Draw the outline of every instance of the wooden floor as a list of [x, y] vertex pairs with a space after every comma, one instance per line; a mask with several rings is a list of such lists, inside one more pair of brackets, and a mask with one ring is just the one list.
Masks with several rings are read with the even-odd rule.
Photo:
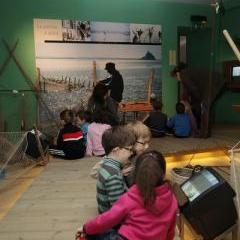
[[86, 159], [74, 161], [69, 161], [53, 159], [40, 176], [35, 179], [33, 183], [9, 213], [0, 223], [0, 239], [3, 240], [55, 240], [67, 240], [74, 239], [74, 235], [77, 228], [91, 216], [96, 216], [95, 181], [88, 176], [89, 171], [96, 161], [96, 160], [84, 158]]
[[[26, 191], [8, 213], [0, 222], [0, 240], [67, 240], [74, 239], [74, 235], [77, 228], [89, 218], [97, 214], [96, 207], [95, 192], [95, 181], [89, 177], [90, 168], [99, 160], [95, 158], [85, 158], [80, 160], [72, 161], [53, 159], [37, 177], [33, 176], [34, 181]], [[190, 152], [183, 157], [176, 154], [175, 159], [171, 156], [167, 157], [168, 177], [171, 177], [170, 168], [177, 166], [183, 166], [191, 160], [191, 164], [229, 166], [229, 158], [223, 150], [214, 151], [209, 155], [206, 153], [197, 154], [193, 157], [192, 152], [198, 150], [203, 153], [205, 149], [210, 149], [219, 148], [220, 143], [224, 146], [232, 146], [240, 135], [240, 130], [236, 129], [222, 129], [222, 132], [218, 131], [218, 138], [213, 137], [211, 142], [210, 139], [176, 139], [172, 137], [168, 137], [163, 139], [154, 139], [150, 147], [164, 152], [166, 156], [171, 153]], [[4, 193], [0, 193], [0, 212], [3, 207], [2, 200], [4, 197]], [[188, 234], [185, 239], [189, 240], [194, 239], [192, 235]]]
[[207, 138], [192, 138], [194, 137], [186, 138], [176, 138], [172, 136], [167, 136], [162, 138], [158, 138], [152, 139], [151, 148], [156, 149], [166, 155], [167, 154], [183, 153], [192, 152], [202, 152], [213, 149], [223, 149], [221, 148], [231, 149], [240, 139], [240, 127], [234, 126], [219, 126], [213, 128], [211, 133], [211, 137]]

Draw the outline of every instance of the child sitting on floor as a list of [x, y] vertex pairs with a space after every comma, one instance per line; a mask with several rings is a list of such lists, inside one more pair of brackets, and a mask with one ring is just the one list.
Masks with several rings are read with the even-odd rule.
[[[83, 234], [88, 239], [101, 239], [102, 233], [105, 233], [105, 240], [115, 239], [118, 240], [122, 239], [135, 240], [154, 240], [158, 239], [165, 240], [173, 240], [176, 222], [177, 208], [177, 202], [169, 184], [164, 180], [166, 171], [166, 163], [162, 154], [156, 151], [150, 151], [142, 154], [137, 158], [136, 173], [136, 184], [129, 189], [128, 192], [121, 196], [117, 202], [113, 205], [111, 209], [84, 224], [83, 229], [78, 231], [75, 238], [79, 240], [79, 236]], [[112, 229], [116, 225], [120, 225], [118, 229]], [[112, 228], [111, 232], [107, 231]]]
[[127, 124], [127, 126], [131, 129], [132, 129], [136, 137], [136, 142], [134, 146], [134, 154], [127, 164], [124, 166], [123, 167], [122, 172], [125, 178], [126, 184], [127, 182], [128, 187], [132, 186], [134, 182], [134, 174], [136, 162], [136, 158], [141, 154], [147, 149], [148, 149], [150, 140], [151, 140], [151, 133], [148, 127], [141, 122], [139, 121], [134, 121]]
[[162, 112], [162, 103], [158, 100], [154, 100], [152, 103], [153, 109], [145, 118], [143, 121], [144, 124], [150, 128], [152, 135], [152, 137], [161, 137], [165, 136], [166, 129], [167, 125], [167, 115], [163, 113]]
[[64, 110], [64, 111], [60, 113], [60, 117], [64, 124], [63, 128], [60, 131], [58, 135], [57, 141], [57, 145], [53, 148], [49, 149], [49, 151], [52, 155], [61, 157], [65, 159], [76, 159], [81, 158], [83, 157], [85, 152], [85, 148], [83, 140], [83, 134], [80, 128], [74, 125], [75, 119], [75, 114], [73, 111], [69, 110]]
[[109, 124], [109, 116], [107, 112], [103, 110], [99, 110], [94, 112], [92, 117], [93, 122], [89, 125], [88, 130], [87, 137], [87, 141], [86, 156], [96, 156], [101, 157], [105, 155], [105, 151], [102, 145], [102, 136], [105, 131], [111, 127]]
[[76, 125], [81, 128], [81, 129], [83, 133], [83, 137], [84, 143], [86, 146], [87, 140], [87, 138], [88, 128], [91, 122], [91, 112], [89, 111], [80, 110], [79, 112], [78, 110], [76, 121]]
[[176, 105], [176, 112], [177, 112], [173, 117], [168, 120], [167, 125], [170, 129], [173, 129], [174, 135], [179, 138], [189, 137], [191, 131], [191, 127], [190, 118], [189, 114], [185, 112], [185, 107], [183, 103], [179, 102]]
[[125, 126], [116, 126], [105, 131], [102, 137], [102, 144], [107, 155], [103, 158], [103, 162], [98, 172], [97, 189], [97, 195], [98, 209], [99, 213], [107, 211], [112, 205], [127, 189], [121, 171], [122, 166], [127, 162], [129, 158], [133, 153], [133, 146], [136, 140], [135, 136], [132, 130]]
[[[123, 167], [122, 165], [122, 174], [124, 175], [126, 183], [128, 187], [132, 185], [133, 183], [133, 176], [135, 167], [135, 163], [136, 157], [145, 151], [149, 146], [149, 142], [151, 138], [151, 133], [148, 127], [145, 125], [140, 121], [135, 121], [128, 123], [126, 126], [133, 131], [136, 137], [136, 141], [133, 149], [134, 153], [129, 160]], [[97, 178], [99, 168], [101, 167], [102, 161], [99, 161], [92, 169], [90, 174], [92, 178]]]

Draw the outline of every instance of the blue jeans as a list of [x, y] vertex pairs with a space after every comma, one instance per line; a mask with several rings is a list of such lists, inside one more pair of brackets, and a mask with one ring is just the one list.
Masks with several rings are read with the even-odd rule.
[[96, 235], [92, 235], [87, 237], [87, 240], [118, 240], [122, 239], [119, 235], [116, 230], [112, 229], [110, 230], [109, 230], [106, 232], [102, 234]]

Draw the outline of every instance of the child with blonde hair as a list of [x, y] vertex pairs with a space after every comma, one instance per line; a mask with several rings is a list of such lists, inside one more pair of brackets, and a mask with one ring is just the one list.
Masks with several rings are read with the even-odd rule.
[[[148, 127], [145, 125], [140, 121], [134, 121], [127, 124], [126, 123], [126, 127], [133, 131], [136, 137], [136, 140], [133, 151], [134, 151], [134, 154], [124, 166], [122, 166], [122, 174], [124, 175], [127, 185], [130, 186], [133, 184], [133, 177], [135, 162], [135, 158], [142, 153], [149, 147], [149, 143], [151, 139], [151, 133]], [[101, 167], [102, 161], [100, 161], [96, 164], [95, 164], [90, 173], [91, 177], [96, 178], [97, 178], [99, 168]]]
[[149, 146], [149, 143], [151, 139], [151, 133], [148, 127], [145, 125], [140, 121], [132, 121], [134, 122], [130, 122], [126, 125], [130, 128], [133, 129], [133, 130], [135, 134], [137, 139], [136, 143], [134, 147], [136, 155], [138, 155], [145, 151]]
[[123, 167], [122, 172], [125, 177], [125, 180], [128, 187], [130, 187], [134, 182], [134, 177], [133, 177], [135, 169], [136, 162], [136, 158], [146, 150], [148, 149], [150, 140], [151, 140], [151, 133], [149, 128], [144, 124], [140, 121], [132, 121], [134, 122], [130, 122], [126, 125], [131, 129], [132, 129], [135, 134], [137, 140], [134, 146], [134, 149], [135, 155], [130, 159], [129, 160], [128, 164], [127, 164]]

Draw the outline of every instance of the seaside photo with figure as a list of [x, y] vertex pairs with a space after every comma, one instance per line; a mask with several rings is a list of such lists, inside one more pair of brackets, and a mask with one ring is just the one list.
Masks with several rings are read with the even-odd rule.
[[[161, 44], [132, 44], [130, 36], [130, 24], [112, 23], [90, 22], [91, 36], [91, 42], [86, 42], [82, 41], [73, 43], [47, 37], [40, 40], [35, 37], [36, 63], [39, 79], [39, 84], [42, 96], [54, 116], [58, 116], [59, 111], [70, 106], [72, 109], [80, 107], [85, 107], [88, 99], [92, 92], [92, 90], [96, 83], [109, 77], [109, 73], [105, 69], [105, 63], [110, 62], [115, 63], [116, 68], [122, 75], [124, 83], [123, 102], [144, 100], [147, 98], [149, 79], [153, 76], [151, 87], [151, 91], [161, 97]], [[40, 115], [41, 121], [45, 121], [46, 114], [40, 110]]]

